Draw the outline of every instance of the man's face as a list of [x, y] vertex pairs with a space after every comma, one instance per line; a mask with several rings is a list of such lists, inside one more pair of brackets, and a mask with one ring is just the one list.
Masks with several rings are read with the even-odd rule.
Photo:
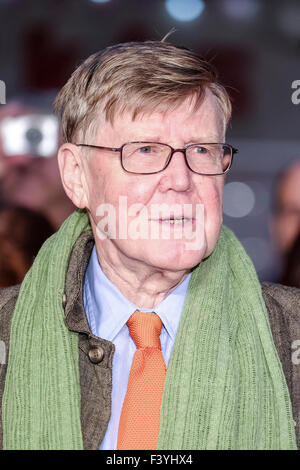
[[[153, 239], [150, 235], [147, 239], [117, 238], [101, 240], [96, 235], [95, 240], [99, 257], [104, 256], [117, 263], [121, 260], [129, 263], [138, 262], [148, 266], [174, 271], [190, 269], [213, 251], [218, 238], [222, 221], [222, 194], [225, 176], [205, 176], [193, 173], [186, 165], [183, 153], [177, 151], [166, 169], [156, 174], [129, 174], [121, 168], [119, 153], [101, 150], [95, 150], [90, 156], [82, 155], [82, 160], [85, 184], [85, 195], [94, 233], [96, 234], [96, 225], [100, 221], [98, 209], [101, 204], [110, 204], [116, 209], [117, 234], [120, 228], [118, 221], [120, 215], [119, 196], [126, 197], [127, 207], [140, 202], [146, 210], [146, 222], [153, 227], [158, 225], [167, 224], [171, 234], [169, 239]], [[133, 122], [128, 112], [116, 118], [113, 125], [107, 123], [99, 129], [96, 139], [91, 144], [112, 147], [119, 147], [125, 143], [135, 141], [166, 143], [177, 149], [195, 143], [224, 142], [224, 120], [213, 93], [208, 92], [198, 111], [193, 111], [191, 99], [187, 99], [175, 109], [165, 112], [155, 112], [139, 116]], [[176, 206], [182, 212], [186, 203], [192, 210], [193, 217], [196, 217], [196, 206], [204, 208], [204, 216], [203, 239], [197, 248], [189, 249], [185, 235], [177, 240], [174, 235], [175, 231], [179, 230], [177, 225], [159, 220], [152, 214], [153, 205]], [[141, 214], [138, 210], [136, 214], [126, 214], [126, 223], [131, 226]], [[194, 227], [197, 221], [193, 218], [190, 222]]]

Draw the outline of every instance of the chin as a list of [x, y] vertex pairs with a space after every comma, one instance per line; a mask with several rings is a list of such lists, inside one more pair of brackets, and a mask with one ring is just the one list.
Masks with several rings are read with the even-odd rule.
[[160, 247], [154, 250], [154, 248], [147, 253], [148, 262], [147, 264], [154, 266], [160, 269], [171, 271], [179, 271], [190, 270], [200, 263], [207, 255], [206, 252], [206, 245], [204, 248], [203, 246], [198, 249], [192, 248], [194, 249], [189, 249], [183, 244], [179, 246], [163, 246], [162, 242]]

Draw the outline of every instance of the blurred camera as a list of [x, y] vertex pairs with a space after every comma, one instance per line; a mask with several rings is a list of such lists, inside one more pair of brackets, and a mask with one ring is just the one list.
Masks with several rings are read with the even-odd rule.
[[28, 155], [32, 156], [49, 157], [53, 156], [56, 152], [58, 147], [59, 133], [59, 121], [55, 116], [43, 114], [31, 114], [15, 117], [7, 117], [0, 121], [0, 136], [3, 154], [7, 156]]

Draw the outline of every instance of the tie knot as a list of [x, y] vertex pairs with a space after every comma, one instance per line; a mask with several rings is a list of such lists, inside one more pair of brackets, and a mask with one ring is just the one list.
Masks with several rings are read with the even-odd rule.
[[129, 333], [136, 345], [137, 349], [150, 348], [156, 348], [161, 349], [160, 338], [159, 338], [161, 331], [162, 326], [162, 322], [159, 316], [154, 313], [149, 313], [145, 312], [135, 311], [131, 316], [127, 322], [127, 325], [129, 329]]

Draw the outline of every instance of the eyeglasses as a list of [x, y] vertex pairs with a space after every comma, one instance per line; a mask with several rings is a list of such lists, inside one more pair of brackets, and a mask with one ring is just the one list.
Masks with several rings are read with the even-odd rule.
[[228, 172], [232, 164], [234, 154], [238, 153], [238, 150], [228, 144], [222, 143], [200, 143], [188, 145], [182, 149], [174, 149], [168, 144], [153, 142], [130, 142], [124, 144], [118, 148], [114, 148], [84, 144], [76, 144], [77, 146], [120, 152], [121, 167], [127, 172], [138, 174], [154, 174], [163, 171], [169, 164], [174, 153], [181, 152], [184, 154], [186, 164], [191, 171], [198, 174], [210, 176], [215, 176], [222, 175]]

